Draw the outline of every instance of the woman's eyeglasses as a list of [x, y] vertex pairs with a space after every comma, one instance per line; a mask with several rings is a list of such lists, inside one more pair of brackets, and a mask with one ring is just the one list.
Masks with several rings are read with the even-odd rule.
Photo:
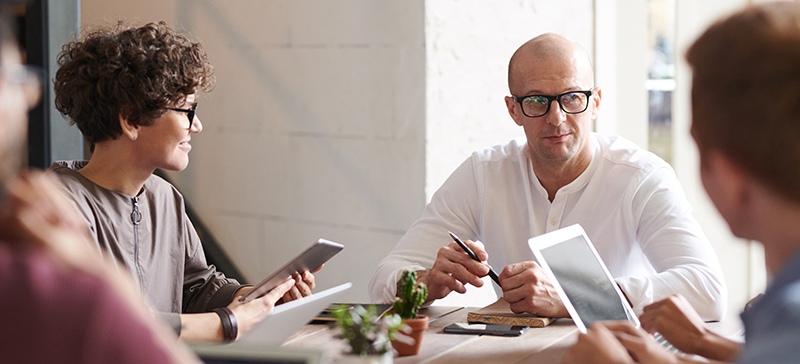
[[167, 110], [170, 110], [187, 113], [187, 116], [189, 120], [189, 127], [187, 128], [191, 129], [196, 112], [197, 106], [197, 102], [196, 102], [192, 105], [192, 109], [171, 108], [167, 108]]

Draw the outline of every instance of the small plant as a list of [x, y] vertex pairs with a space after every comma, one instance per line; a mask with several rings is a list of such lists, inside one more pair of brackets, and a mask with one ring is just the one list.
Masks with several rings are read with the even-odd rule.
[[361, 356], [374, 355], [382, 355], [391, 350], [390, 340], [395, 338], [395, 333], [403, 327], [402, 318], [395, 314], [380, 317], [375, 305], [369, 305], [365, 308], [359, 304], [351, 308], [346, 305], [342, 305], [331, 312], [336, 318], [336, 323], [343, 331], [343, 335], [350, 345], [352, 354]]
[[417, 285], [416, 280], [417, 279], [416, 272], [409, 270], [405, 270], [398, 284], [398, 292], [393, 307], [394, 311], [404, 319], [412, 319], [417, 317], [418, 309], [427, 297], [427, 287], [423, 284]]

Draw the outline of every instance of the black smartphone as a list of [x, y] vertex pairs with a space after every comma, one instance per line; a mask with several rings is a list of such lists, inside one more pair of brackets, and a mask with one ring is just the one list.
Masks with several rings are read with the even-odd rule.
[[452, 323], [444, 328], [444, 333], [465, 334], [490, 335], [507, 336], [518, 336], [528, 330], [529, 326], [518, 326], [494, 324], [478, 324], [456, 323]]

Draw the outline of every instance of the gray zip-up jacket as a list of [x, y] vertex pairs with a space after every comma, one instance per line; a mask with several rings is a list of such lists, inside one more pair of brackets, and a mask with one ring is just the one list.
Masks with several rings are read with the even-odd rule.
[[85, 220], [100, 249], [115, 257], [119, 265], [131, 272], [142, 291], [162, 319], [180, 333], [180, 313], [201, 313], [230, 304], [236, 291], [242, 287], [235, 279], [227, 278], [212, 265], [207, 264], [199, 237], [186, 213], [182, 195], [170, 184], [154, 174], [146, 182], [137, 196], [132, 196], [100, 187], [77, 172], [88, 161], [57, 161], [48, 170], [58, 177], [64, 190], [74, 201]]

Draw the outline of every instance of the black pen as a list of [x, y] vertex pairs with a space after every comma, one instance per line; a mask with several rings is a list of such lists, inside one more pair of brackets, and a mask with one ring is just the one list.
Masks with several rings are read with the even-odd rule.
[[[482, 263], [475, 253], [465, 244], [452, 232], [448, 231], [449, 234], [454, 241], [474, 260]], [[494, 270], [490, 267], [490, 269], [488, 274], [497, 285], [502, 288], [500, 284], [498, 276]]]

